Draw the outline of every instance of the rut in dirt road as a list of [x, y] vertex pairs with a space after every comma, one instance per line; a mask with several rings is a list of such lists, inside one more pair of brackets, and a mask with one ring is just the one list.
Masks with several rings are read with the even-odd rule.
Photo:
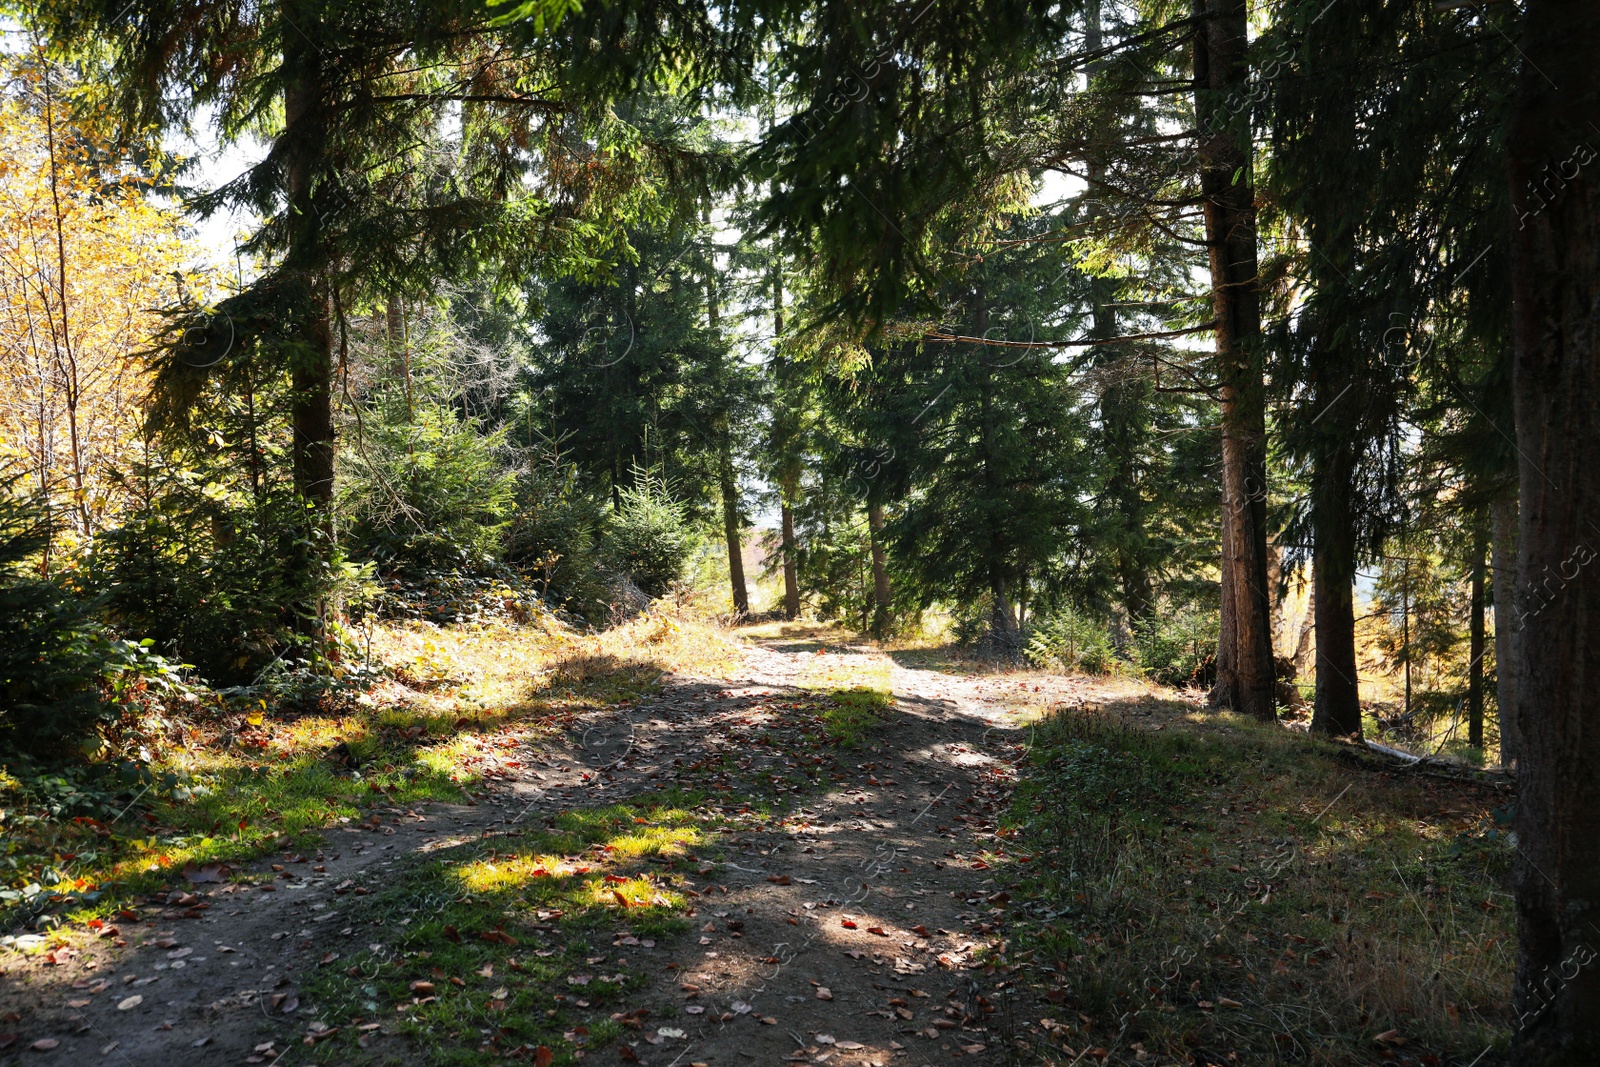
[[[692, 896], [689, 934], [654, 945], [619, 931], [612, 942], [647, 983], [627, 996], [620, 1046], [588, 1054], [650, 1064], [926, 1063], [967, 1056], [994, 1063], [1007, 1058], [1015, 1007], [1005, 975], [983, 966], [1000, 945], [1009, 897], [1000, 871], [1015, 860], [995, 831], [1025, 749], [1014, 688], [999, 676], [961, 676], [897, 665], [877, 652], [767, 640], [749, 647], [734, 679], [666, 678], [652, 697], [594, 714], [571, 731], [566, 748], [525, 746], [507, 753], [488, 799], [477, 805], [402, 812], [328, 832], [323, 847], [261, 861], [259, 871], [278, 869], [274, 891], [228, 883], [154, 901], [114, 936], [51, 968], [34, 961], [8, 967], [0, 1004], [22, 1039], [1, 1055], [126, 1067], [252, 1063], [310, 1064], [431, 1061], [382, 1013], [358, 1024], [319, 1017], [319, 1005], [301, 1001], [299, 986], [320, 967], [341, 966], [363, 951], [383, 953], [394, 934], [348, 918], [361, 898], [430, 854], [499, 837], [570, 810], [638, 798], [680, 783], [689, 767], [724, 759], [757, 777], [815, 755], [750, 743], [751, 729], [780, 722], [821, 666], [845, 678], [865, 663], [894, 691], [893, 711], [857, 748], [837, 751], [832, 782], [792, 793], [776, 815], [718, 827], [717, 852], [684, 890]], [[1083, 680], [1062, 678], [1031, 703], [1081, 700]], [[26, 1051], [36, 1039], [58, 1043], [42, 1053]], [[555, 990], [555, 1004], [587, 1004]], [[340, 1043], [358, 1035], [361, 1052]]]

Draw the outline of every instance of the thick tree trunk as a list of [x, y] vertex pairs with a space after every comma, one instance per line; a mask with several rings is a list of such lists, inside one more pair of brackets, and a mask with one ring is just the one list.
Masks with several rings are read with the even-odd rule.
[[1470, 617], [1469, 622], [1469, 669], [1467, 703], [1469, 730], [1469, 746], [1478, 749], [1483, 748], [1483, 659], [1486, 650], [1485, 637], [1485, 576], [1486, 532], [1480, 528], [1474, 535], [1471, 565]]
[[800, 602], [797, 573], [797, 547], [794, 528], [793, 508], [791, 504], [793, 489], [787, 486], [782, 488], [781, 517], [782, 558], [784, 585], [784, 616], [791, 620], [798, 618], [800, 611]]
[[1312, 522], [1314, 539], [1313, 574], [1316, 658], [1314, 706], [1311, 731], [1330, 736], [1361, 736], [1362, 728], [1354, 633], [1353, 587], [1356, 561], [1355, 532], [1350, 511], [1350, 476], [1353, 459], [1348, 448], [1336, 447], [1320, 466], [1313, 490]]
[[[291, 234], [284, 267], [301, 280], [304, 304], [299, 317], [297, 343], [290, 359], [291, 466], [294, 489], [308, 507], [311, 558], [296, 561], [295, 568], [306, 578], [317, 572], [317, 559], [327, 560], [334, 548], [334, 510], [333, 341], [327, 259], [321, 219], [314, 201], [314, 179], [322, 163], [326, 132], [321, 52], [301, 36], [286, 39], [283, 66], [289, 77], [284, 99], [286, 175]], [[321, 639], [327, 614], [320, 587], [307, 589], [307, 599], [300, 607], [302, 622], [311, 637]], [[305, 18], [300, 24], [315, 34], [315, 19]]]
[[1520, 49], [1523, 60], [1508, 141], [1511, 187], [1515, 410], [1521, 505], [1518, 537], [1519, 707], [1523, 725], [1519, 763], [1517, 890], [1519, 953], [1514, 1002], [1519, 1018], [1511, 1058], [1521, 1067], [1600, 1063], [1600, 796], [1600, 562], [1595, 559], [1600, 536], [1600, 221], [1599, 136], [1591, 124], [1600, 112], [1600, 6], [1589, 0], [1526, 0]]
[[1517, 521], [1517, 509], [1515, 500], [1500, 500], [1492, 505], [1491, 591], [1493, 602], [1495, 636], [1497, 712], [1501, 746], [1500, 757], [1502, 767], [1511, 768], [1520, 751], [1520, 726], [1518, 714], [1518, 686], [1516, 672], [1519, 656], [1517, 645], [1519, 635], [1513, 612], [1516, 562], [1515, 530]]
[[1266, 721], [1275, 720], [1275, 679], [1270, 626], [1270, 598], [1266, 570], [1266, 476], [1265, 387], [1261, 348], [1255, 214], [1248, 118], [1231, 115], [1221, 101], [1244, 97], [1248, 90], [1247, 6], [1244, 0], [1193, 0], [1196, 28], [1194, 72], [1205, 224], [1211, 269], [1216, 355], [1221, 398], [1223, 495], [1233, 519], [1232, 537], [1225, 538], [1222, 559], [1234, 611], [1231, 688], [1222, 685], [1220, 648], [1218, 697], [1236, 710]]
[[871, 628], [873, 634], [880, 637], [886, 634], [889, 628], [891, 591], [886, 565], [886, 559], [881, 534], [884, 524], [882, 505], [874, 503], [868, 507], [870, 545], [873, 586], [874, 612]]
[[728, 550], [730, 584], [735, 610], [742, 615], [749, 613], [750, 607], [743, 566], [742, 536], [739, 515], [739, 503], [738, 488], [730, 451], [725, 442], [719, 465], [719, 477], [722, 501], [725, 536]]

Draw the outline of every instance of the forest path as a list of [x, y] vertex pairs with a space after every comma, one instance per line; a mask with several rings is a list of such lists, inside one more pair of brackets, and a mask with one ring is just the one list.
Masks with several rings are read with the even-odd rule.
[[1045, 706], [1094, 699], [1094, 682], [1080, 678], [951, 673], [930, 657], [803, 640], [764, 639], [753, 643], [729, 696], [760, 699], [773, 691], [878, 684], [893, 692], [893, 712], [849, 757], [854, 771], [794, 809], [783, 825], [730, 837], [738, 851], [707, 890], [694, 921], [700, 937], [684, 938], [646, 1000], [658, 1042], [663, 1032], [684, 1033], [651, 1049], [651, 1027], [633, 1049], [642, 1062], [665, 1064], [926, 1064], [970, 1055], [983, 1063], [1001, 1063], [1018, 1016], [1007, 1008], [1004, 976], [985, 976], [972, 966], [1002, 945], [1009, 873], [997, 829], [1026, 749], [1025, 722]]
[[[53, 964], [8, 953], [0, 980], [0, 1015], [17, 1035], [0, 1059], [138, 1067], [254, 1063], [282, 1065], [343, 1062], [336, 1043], [314, 1044], [316, 1004], [297, 1005], [297, 988], [319, 967], [395, 936], [348, 917], [358, 898], [432, 852], [493, 839], [554, 815], [691, 785], [680, 768], [718, 758], [747, 775], [781, 771], [830, 753], [830, 782], [794, 789], [780, 816], [722, 830], [711, 845], [721, 862], [698, 869], [690, 933], [628, 951], [633, 972], [650, 976], [645, 988], [628, 995], [633, 1029], [599, 1056], [660, 1065], [932, 1063], [966, 1055], [995, 1063], [1014, 1017], [996, 991], [1006, 980], [971, 967], [1001, 942], [1013, 861], [995, 830], [1025, 751], [1024, 721], [1047, 706], [1096, 701], [1106, 683], [1081, 677], [958, 673], [927, 653], [887, 653], [837, 642], [831, 632], [790, 631], [788, 636], [748, 637], [741, 663], [725, 678], [665, 677], [654, 695], [588, 715], [554, 748], [546, 737], [506, 751], [483, 803], [412, 811], [379, 808], [379, 820], [331, 828], [321, 849], [265, 858], [248, 869], [277, 873], [274, 892], [230, 882], [151, 902], [122, 925], [123, 946], [91, 939]], [[893, 692], [892, 709], [851, 748], [818, 747], [816, 752], [751, 743], [752, 727], [781, 727], [803, 697], [863, 685]], [[371, 1034], [378, 1063], [426, 1063], [387, 1020]]]

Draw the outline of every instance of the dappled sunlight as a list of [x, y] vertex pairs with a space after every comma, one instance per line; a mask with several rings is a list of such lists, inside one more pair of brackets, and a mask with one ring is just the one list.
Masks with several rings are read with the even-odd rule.
[[452, 874], [464, 889], [479, 893], [494, 892], [520, 888], [530, 880], [538, 878], [565, 879], [590, 871], [593, 865], [573, 861], [556, 855], [546, 854], [518, 856], [501, 856], [471, 861], [454, 868]]
[[682, 894], [664, 890], [647, 876], [616, 879], [588, 879], [584, 884], [584, 902], [592, 906], [629, 911], [642, 908], [656, 908], [675, 909], [683, 906], [688, 899]]

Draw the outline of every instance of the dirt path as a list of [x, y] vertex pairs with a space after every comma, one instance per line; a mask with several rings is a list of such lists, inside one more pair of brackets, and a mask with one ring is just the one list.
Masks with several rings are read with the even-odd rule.
[[279, 869], [273, 892], [226, 883], [148, 903], [107, 936], [47, 960], [8, 952], [0, 961], [0, 1014], [17, 1037], [0, 1059], [130, 1067], [256, 1063], [334, 1063], [300, 1043], [306, 1024], [291, 1013], [299, 977], [338, 954], [351, 955], [377, 934], [343, 918], [354, 897], [412, 857], [570, 808], [640, 795], [670, 785], [684, 760], [728, 751], [778, 766], [803, 754], [741, 748], [741, 732], [820, 670], [845, 680], [864, 670], [890, 683], [896, 714], [848, 757], [854, 773], [806, 796], [787, 818], [723, 838], [725, 863], [703, 870], [689, 936], [642, 954], [652, 982], [634, 1001], [649, 1022], [626, 1034], [622, 1056], [650, 1064], [929, 1063], [966, 1055], [997, 1063], [1016, 1025], [1003, 974], [972, 966], [1000, 943], [1009, 902], [999, 865], [980, 858], [1006, 847], [994, 832], [1023, 748], [1017, 708], [1093, 699], [1087, 680], [966, 676], [894, 663], [876, 652], [768, 638], [753, 642], [734, 679], [668, 678], [655, 698], [593, 716], [562, 748], [509, 752], [489, 799], [474, 806], [384, 812], [381, 823], [333, 828], [322, 848], [263, 860], [257, 870]]

